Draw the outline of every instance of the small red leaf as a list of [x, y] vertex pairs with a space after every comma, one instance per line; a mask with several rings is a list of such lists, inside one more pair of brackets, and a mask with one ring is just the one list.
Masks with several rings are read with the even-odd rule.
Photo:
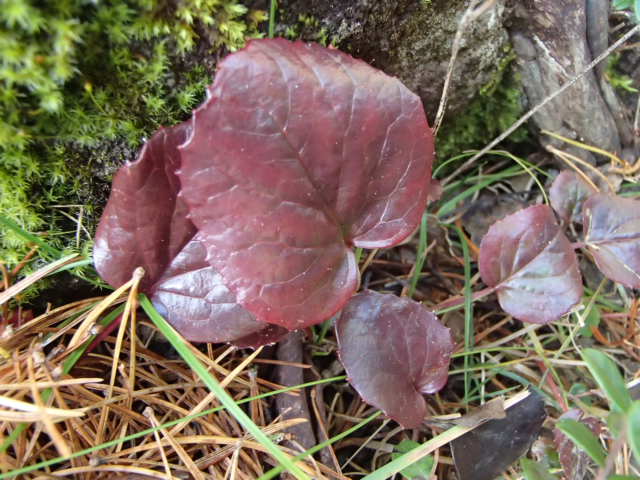
[[208, 262], [219, 271], [239, 301], [260, 320], [295, 329], [324, 321], [341, 308], [358, 286], [358, 271], [351, 246], [370, 248], [387, 247], [399, 243], [415, 230], [426, 204], [433, 153], [433, 139], [419, 98], [397, 80], [335, 49], [281, 39], [252, 40], [246, 48], [229, 56], [221, 63], [207, 102], [194, 113], [192, 138], [180, 149], [183, 162], [180, 174], [184, 198], [189, 204], [191, 216], [207, 244]]
[[549, 197], [551, 205], [561, 219], [566, 223], [573, 221], [581, 221], [582, 205], [587, 198], [598, 192], [573, 171], [568, 170], [564, 170], [555, 179], [549, 191]]
[[575, 253], [570, 243], [558, 225], [551, 208], [545, 205], [536, 205], [516, 212], [493, 224], [481, 242], [479, 264], [482, 279], [489, 286], [495, 288], [501, 307], [514, 317], [527, 322], [538, 323], [546, 323], [556, 320], [568, 312], [582, 299], [582, 282]]
[[585, 244], [593, 256], [600, 271], [608, 278], [631, 288], [640, 288], [640, 201], [612, 195], [598, 194], [589, 198], [584, 205]]
[[345, 307], [336, 324], [340, 358], [348, 374], [349, 381], [365, 401], [381, 409], [390, 417], [406, 428], [414, 428], [420, 425], [426, 413], [426, 406], [422, 393], [436, 393], [447, 381], [449, 360], [454, 347], [450, 331], [439, 322], [434, 314], [413, 300], [371, 291], [364, 291], [353, 297]]

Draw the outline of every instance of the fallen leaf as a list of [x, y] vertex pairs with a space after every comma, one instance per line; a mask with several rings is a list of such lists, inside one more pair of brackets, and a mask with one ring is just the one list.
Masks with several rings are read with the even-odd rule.
[[458, 480], [492, 480], [503, 472], [513, 463], [526, 453], [538, 435], [541, 427], [546, 417], [543, 400], [540, 395], [532, 391], [527, 397], [506, 410], [506, 418], [490, 420], [451, 442], [455, 466], [458, 473]]

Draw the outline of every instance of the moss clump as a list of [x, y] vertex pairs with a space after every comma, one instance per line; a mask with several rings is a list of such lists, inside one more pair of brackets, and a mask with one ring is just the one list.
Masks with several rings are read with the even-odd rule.
[[[479, 93], [466, 109], [464, 115], [446, 117], [437, 140], [437, 152], [440, 160], [445, 160], [466, 150], [480, 148], [511, 126], [524, 112], [524, 106], [522, 100], [522, 89], [518, 75], [511, 67], [515, 55], [511, 53], [504, 58], [494, 78], [480, 89]], [[518, 143], [527, 139], [529, 133], [525, 127], [520, 127], [509, 138], [510, 142]]]
[[329, 33], [326, 27], [322, 26], [320, 21], [314, 16], [303, 14], [299, 14], [296, 24], [287, 25], [282, 33], [284, 37], [292, 40], [299, 39], [303, 39], [307, 41], [313, 41], [319, 43], [324, 46], [336, 46], [339, 42], [339, 38], [335, 35], [329, 36]]
[[[58, 248], [82, 250], [93, 232], [79, 228], [83, 241], [76, 239], [76, 226], [81, 216], [91, 226], [91, 185], [97, 175], [103, 183], [122, 160], [132, 158], [143, 139], [159, 127], [181, 121], [203, 97], [205, 86], [210, 80], [214, 64], [207, 54], [221, 47], [233, 50], [242, 46], [247, 38], [260, 36], [257, 25], [266, 19], [265, 12], [249, 9], [235, 0], [126, 0], [112, 2], [99, 2], [87, 0], [3, 0], [0, 10], [0, 214], [13, 220], [29, 231], [46, 232], [47, 240]], [[0, 226], [0, 259], [7, 263], [17, 263], [27, 249], [23, 238]]]

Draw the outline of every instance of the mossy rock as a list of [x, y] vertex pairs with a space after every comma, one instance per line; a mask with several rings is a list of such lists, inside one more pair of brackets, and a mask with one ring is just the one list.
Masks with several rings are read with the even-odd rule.
[[[87, 2], [83, 0], [53, 0], [45, 3], [28, 0], [6, 0], [0, 11], [0, 214], [15, 221], [25, 230], [44, 235], [47, 241], [60, 250], [87, 251], [98, 219], [107, 197], [111, 175], [123, 163], [134, 158], [143, 141], [162, 125], [171, 125], [185, 119], [204, 97], [205, 87], [211, 80], [218, 56], [242, 46], [248, 38], [262, 36], [258, 25], [266, 20], [266, 12], [249, 8], [236, 0], [125, 0], [117, 2]], [[0, 259], [7, 264], [17, 264], [30, 247], [21, 236], [12, 230], [0, 227]]]
[[[284, 34], [288, 29], [292, 29], [305, 39], [316, 40], [319, 32], [332, 43], [391, 75], [397, 76], [412, 90], [421, 96], [430, 119], [434, 117], [440, 97], [454, 37], [461, 17], [468, 5], [466, 0], [347, 0], [281, 0], [280, 5], [279, 31]], [[497, 5], [472, 24], [463, 37], [453, 76], [448, 106], [450, 114], [455, 115], [467, 106], [483, 86], [491, 82], [503, 59], [508, 56], [508, 34], [503, 25], [505, 11], [500, 1]], [[310, 19], [301, 23], [300, 18]]]

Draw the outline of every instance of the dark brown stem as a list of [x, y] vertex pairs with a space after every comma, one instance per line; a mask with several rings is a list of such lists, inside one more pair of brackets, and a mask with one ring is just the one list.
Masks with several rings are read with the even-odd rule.
[[[303, 418], [308, 421], [286, 429], [294, 441], [289, 445], [298, 450], [296, 444], [308, 449], [316, 444], [316, 440], [312, 425], [308, 404], [305, 392], [301, 391], [298, 395], [286, 393], [278, 396], [276, 402], [278, 413], [282, 415], [282, 419]], [[298, 331], [289, 334], [277, 344], [277, 359], [283, 362], [299, 364], [303, 362], [303, 342], [304, 332]], [[304, 383], [303, 370], [297, 366], [287, 365], [278, 365], [277, 370], [277, 382], [286, 387], [298, 385]]]

